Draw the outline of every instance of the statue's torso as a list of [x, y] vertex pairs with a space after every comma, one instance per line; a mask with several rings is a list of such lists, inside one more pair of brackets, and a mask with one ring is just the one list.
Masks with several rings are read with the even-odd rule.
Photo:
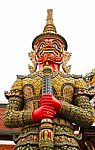
[[[41, 76], [36, 76], [36, 77], [31, 76], [29, 77], [28, 77], [24, 79], [23, 80], [23, 87], [24, 103], [24, 109], [30, 109], [28, 108], [37, 109], [39, 107], [39, 103], [38, 101], [42, 94], [43, 81], [43, 77]], [[70, 77], [71, 78], [66, 77], [64, 78], [58, 75], [57, 74], [54, 78], [53, 76], [51, 83], [52, 81], [52, 86], [53, 94], [58, 100], [62, 101], [66, 101], [70, 103], [72, 103], [74, 93], [74, 89], [75, 83], [74, 79]]]
[[[25, 110], [30, 109], [34, 110], [38, 108], [39, 106], [39, 98], [40, 98], [42, 94], [43, 78], [42, 74], [38, 73], [33, 74], [35, 75], [31, 75], [24, 78], [23, 79], [22, 87], [23, 91], [24, 107]], [[69, 103], [73, 103], [73, 99], [75, 88], [75, 82], [74, 78], [66, 76], [63, 77], [63, 76], [59, 74], [55, 74], [53, 77], [51, 82], [52, 82], [53, 95], [60, 101], [65, 101]], [[76, 143], [75, 136], [73, 130], [73, 126], [70, 122], [60, 118], [57, 114], [54, 120], [53, 119], [53, 123], [54, 141], [56, 146], [62, 146], [67, 143], [70, 145], [74, 144], [72, 145], [78, 146], [77, 141]], [[32, 144], [38, 144], [39, 138], [39, 130], [40, 124], [36, 123], [38, 124], [33, 124], [26, 126], [22, 128], [22, 132], [19, 138], [18, 139], [18, 144], [25, 143], [28, 141]]]

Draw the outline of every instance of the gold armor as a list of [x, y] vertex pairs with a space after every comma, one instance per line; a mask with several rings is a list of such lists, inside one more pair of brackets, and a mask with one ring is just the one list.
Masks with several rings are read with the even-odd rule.
[[[67, 145], [73, 147], [78, 147], [78, 144], [76, 140], [77, 137], [74, 134], [73, 130], [74, 130], [73, 126], [73, 122], [79, 125], [80, 126], [84, 126], [84, 127], [88, 126], [93, 123], [92, 108], [90, 104], [88, 94], [83, 93], [79, 92], [83, 90], [87, 90], [87, 86], [86, 83], [82, 77], [78, 77], [70, 75], [65, 75], [61, 73], [63, 72], [55, 72], [54, 71], [52, 80], [53, 94], [57, 99], [63, 103], [63, 107], [59, 113], [53, 121], [54, 131], [54, 137], [55, 149], [58, 147], [66, 146]], [[43, 76], [42, 72], [37, 72], [28, 76], [18, 76], [16, 81], [13, 85], [10, 92], [5, 94], [9, 101], [7, 108], [7, 111], [5, 115], [5, 125], [9, 127], [22, 127], [21, 130], [22, 131], [20, 136], [18, 137], [17, 142], [17, 147], [26, 145], [28, 140], [28, 144], [37, 145], [38, 145], [39, 137], [38, 138], [39, 128], [39, 124], [34, 122], [31, 118], [33, 116], [31, 115], [33, 110], [38, 108], [39, 106], [39, 101], [38, 101], [41, 95], [42, 91], [42, 80]]]

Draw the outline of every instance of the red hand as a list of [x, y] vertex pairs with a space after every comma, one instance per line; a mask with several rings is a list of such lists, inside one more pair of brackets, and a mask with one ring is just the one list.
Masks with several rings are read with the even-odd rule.
[[43, 106], [45, 105], [50, 106], [54, 108], [56, 112], [59, 112], [61, 108], [61, 102], [56, 99], [53, 95], [49, 94], [45, 94], [41, 97], [40, 101], [40, 105]]
[[32, 117], [34, 121], [39, 122], [43, 119], [45, 118], [49, 118], [53, 120], [55, 115], [55, 111], [53, 107], [48, 106], [44, 105], [45, 106], [41, 106], [41, 107], [37, 109], [32, 112]]

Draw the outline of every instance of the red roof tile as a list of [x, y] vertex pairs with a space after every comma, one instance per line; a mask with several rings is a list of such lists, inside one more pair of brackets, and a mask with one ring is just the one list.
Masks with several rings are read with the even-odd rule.
[[14, 145], [0, 145], [0, 150], [14, 150]]

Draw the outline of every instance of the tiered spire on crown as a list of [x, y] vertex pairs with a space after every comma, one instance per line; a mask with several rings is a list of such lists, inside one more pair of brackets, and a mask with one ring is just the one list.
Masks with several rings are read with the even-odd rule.
[[43, 33], [35, 37], [35, 38], [32, 43], [32, 47], [34, 50], [34, 46], [36, 43], [37, 42], [40, 40], [43, 40], [45, 38], [55, 38], [60, 40], [64, 45], [64, 49], [67, 50], [67, 43], [64, 37], [58, 34], [57, 33], [56, 28], [53, 22], [53, 10], [52, 9], [48, 9], [47, 11], [47, 15], [46, 24], [44, 28]]
[[46, 26], [44, 28], [43, 33], [57, 33], [56, 28], [53, 22], [53, 10], [52, 9], [48, 9], [47, 12]]

